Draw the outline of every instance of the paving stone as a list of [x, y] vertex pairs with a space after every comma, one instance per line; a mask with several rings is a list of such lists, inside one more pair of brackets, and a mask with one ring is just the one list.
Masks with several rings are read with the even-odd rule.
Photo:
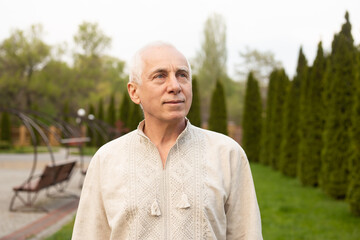
[[[38, 222], [51, 216], [51, 224], [57, 227], [52, 227], [48, 224], [43, 224], [38, 226], [38, 232], [34, 235], [32, 235], [33, 239], [40, 239], [37, 235], [44, 237], [53, 233], [47, 229], [59, 230], [59, 223], [65, 224], [64, 219], [71, 219], [77, 209], [64, 208], [77, 201], [72, 197], [62, 197], [50, 198], [46, 196], [45, 190], [41, 190], [34, 205], [45, 207], [49, 212], [39, 211], [9, 212], [9, 206], [13, 193], [12, 188], [22, 184], [29, 176], [32, 165], [33, 158], [32, 154], [0, 154], [0, 240], [6, 239], [4, 237], [23, 229], [25, 229], [29, 226], [34, 226], [34, 223]], [[70, 193], [80, 196], [81, 190], [79, 186], [84, 177], [80, 174], [79, 162], [73, 173], [68, 186], [64, 194], [68, 196]], [[42, 172], [45, 165], [51, 163], [49, 153], [41, 153], [38, 157], [38, 162], [36, 170], [37, 173]], [[56, 162], [63, 161], [66, 157], [66, 152], [62, 150], [54, 154]], [[85, 157], [85, 167], [90, 161], [90, 157]], [[17, 200], [14, 206], [20, 206], [21, 202]], [[78, 156], [74, 156], [70, 159], [79, 158]], [[46, 225], [46, 228], [42, 228], [41, 225]], [[8, 239], [25, 239], [23, 238], [13, 238]], [[60, 211], [64, 211], [65, 215]], [[50, 217], [47, 221], [49, 222]]]

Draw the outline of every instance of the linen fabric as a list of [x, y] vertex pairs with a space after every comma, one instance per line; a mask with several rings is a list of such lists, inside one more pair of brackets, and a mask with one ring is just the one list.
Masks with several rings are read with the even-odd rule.
[[260, 214], [249, 164], [245, 153], [235, 141], [224, 135], [192, 126], [188, 120], [186, 127], [170, 150], [164, 168], [157, 148], [142, 131], [144, 125], [144, 121], [139, 124], [138, 129], [129, 133], [106, 144], [98, 150], [91, 161], [85, 178], [75, 222], [72, 239], [142, 239], [167, 239], [238, 239], [248, 239], [255, 240], [262, 239]]

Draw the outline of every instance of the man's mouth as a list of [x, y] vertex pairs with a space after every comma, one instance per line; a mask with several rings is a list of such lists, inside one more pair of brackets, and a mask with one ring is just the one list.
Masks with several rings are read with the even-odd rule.
[[169, 101], [165, 101], [164, 104], [180, 104], [186, 102], [183, 100], [171, 100]]

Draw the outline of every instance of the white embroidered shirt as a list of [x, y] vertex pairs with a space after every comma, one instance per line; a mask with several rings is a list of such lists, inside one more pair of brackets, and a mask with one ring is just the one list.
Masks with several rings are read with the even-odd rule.
[[132, 239], [150, 239], [154, 240], [187, 239], [220, 239], [237, 240], [241, 239], [258, 240], [262, 239], [260, 215], [252, 177], [247, 157], [241, 147], [232, 139], [221, 134], [201, 129], [193, 126], [188, 121], [186, 128], [179, 136], [175, 144], [169, 152], [164, 169], [157, 149], [141, 130], [143, 126], [143, 121], [136, 130], [106, 144], [97, 151], [90, 164], [84, 183], [74, 228], [72, 239]]

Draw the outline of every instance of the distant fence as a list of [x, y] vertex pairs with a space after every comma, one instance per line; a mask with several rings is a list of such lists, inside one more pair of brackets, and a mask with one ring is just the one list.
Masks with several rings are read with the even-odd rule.
[[[21, 125], [18, 127], [12, 127], [11, 131], [13, 142], [13, 146], [30, 146], [32, 145], [31, 141], [31, 137], [29, 132], [25, 126], [26, 125]], [[228, 130], [229, 136], [239, 143], [240, 144], [241, 144], [242, 138], [242, 128], [232, 123], [228, 123]], [[51, 146], [59, 146], [62, 144], [55, 138], [55, 133], [59, 135], [61, 135], [61, 133], [60, 129], [59, 129], [54, 126], [49, 126], [50, 132], [47, 132], [46, 134], [49, 140], [49, 142]], [[86, 135], [86, 126], [82, 126], [81, 129], [81, 137], [85, 137]], [[206, 129], [207, 125], [201, 126]]]
[[[17, 146], [21, 147], [26, 146], [32, 146], [30, 133], [26, 127], [24, 126], [26, 125], [21, 125], [18, 127], [13, 127], [11, 128], [12, 142], [13, 146]], [[56, 139], [55, 134], [60, 135], [61, 135], [61, 130], [57, 128], [54, 126], [50, 126], [49, 128], [50, 132], [45, 132], [49, 140], [50, 145], [53, 146], [59, 146], [62, 144]], [[85, 137], [86, 135], [86, 126], [82, 126], [81, 129], [81, 137]], [[40, 141], [40, 145], [42, 144], [46, 145]]]

